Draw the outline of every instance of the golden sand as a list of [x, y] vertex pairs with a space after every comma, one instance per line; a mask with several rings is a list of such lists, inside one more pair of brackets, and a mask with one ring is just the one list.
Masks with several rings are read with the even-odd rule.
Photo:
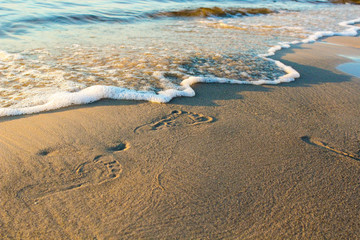
[[[114, 101], [105, 100], [93, 104], [34, 115], [5, 118], [0, 119], [0, 239], [356, 239], [360, 234], [359, 180], [360, 168], [359, 154], [360, 144], [360, 80], [335, 70], [337, 65], [349, 60], [338, 55], [360, 55], [360, 38], [336, 37], [337, 44], [320, 43], [308, 44], [278, 52], [276, 57], [300, 71], [302, 77], [293, 83], [271, 86], [257, 86], [209, 84], [196, 86], [197, 97], [176, 99], [168, 104], [153, 104], [146, 102]], [[330, 37], [327, 42], [336, 41]]]

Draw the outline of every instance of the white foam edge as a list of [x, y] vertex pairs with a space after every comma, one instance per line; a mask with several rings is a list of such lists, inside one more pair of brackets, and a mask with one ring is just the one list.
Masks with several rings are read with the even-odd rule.
[[274, 62], [277, 66], [287, 73], [275, 80], [268, 80], [246, 81], [228, 79], [224, 78], [210, 77], [197, 77], [193, 76], [186, 79], [181, 82], [182, 90], [170, 89], [158, 92], [158, 94], [152, 92], [131, 90], [129, 89], [119, 87], [98, 85], [89, 87], [79, 91], [80, 92], [63, 92], [52, 95], [47, 103], [38, 106], [19, 108], [0, 108], [0, 117], [5, 116], [10, 116], [36, 113], [53, 110], [73, 105], [88, 104], [103, 99], [126, 100], [140, 100], [161, 103], [165, 103], [176, 97], [191, 97], [195, 96], [195, 92], [191, 86], [197, 83], [218, 83], [241, 84], [262, 85], [266, 84], [270, 85], [294, 81], [295, 79], [300, 77], [299, 73], [291, 67], [286, 65], [279, 61], [267, 57], [274, 56], [276, 52], [284, 48], [288, 48], [295, 44], [304, 43], [310, 43], [324, 37], [337, 36], [356, 36], [360, 28], [353, 25], [360, 22], [360, 18], [338, 23], [341, 26], [348, 28], [342, 32], [323, 31], [314, 33], [307, 38], [301, 41], [288, 42], [284, 42], [270, 48], [266, 54], [258, 55], [266, 60]]

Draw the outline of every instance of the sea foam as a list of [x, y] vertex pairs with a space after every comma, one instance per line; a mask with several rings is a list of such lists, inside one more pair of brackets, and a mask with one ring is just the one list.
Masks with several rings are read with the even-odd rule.
[[[157, 92], [151, 91], [144, 91], [134, 90], [122, 87], [100, 85], [90, 86], [78, 91], [74, 88], [73, 92], [65, 91], [58, 91], [52, 94], [44, 95], [38, 105], [25, 107], [6, 107], [0, 108], [0, 116], [9, 116], [14, 115], [29, 114], [52, 110], [77, 104], [86, 104], [97, 101], [101, 99], [130, 100], [139, 100], [160, 103], [166, 103], [177, 97], [191, 97], [195, 96], [195, 91], [191, 86], [197, 83], [218, 83], [264, 85], [265, 84], [276, 84], [293, 81], [301, 76], [298, 72], [290, 66], [287, 66], [281, 62], [269, 58], [283, 48], [288, 48], [295, 44], [314, 42], [320, 38], [337, 35], [338, 36], [355, 36], [358, 32], [360, 28], [352, 24], [360, 23], [360, 18], [347, 21], [341, 22], [338, 24], [346, 29], [340, 32], [324, 31], [319, 31], [312, 34], [303, 40], [288, 42], [282, 42], [268, 49], [267, 54], [259, 54], [259, 57], [273, 63], [285, 72], [285, 74], [275, 79], [260, 79], [253, 81], [240, 80], [210, 76], [189, 76], [180, 82], [180, 86], [176, 88], [166, 89]], [[4, 51], [0, 51], [0, 63], [6, 61], [20, 61], [24, 58], [19, 54], [11, 54]], [[158, 78], [165, 77], [158, 73]], [[26, 74], [37, 74], [35, 72]]]

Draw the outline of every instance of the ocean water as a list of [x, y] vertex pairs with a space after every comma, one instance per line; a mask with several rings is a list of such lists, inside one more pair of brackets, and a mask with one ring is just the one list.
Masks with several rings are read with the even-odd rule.
[[292, 81], [300, 75], [296, 70], [277, 61], [272, 60], [271, 56], [278, 50], [295, 44], [315, 41], [321, 37], [336, 35], [356, 35], [359, 30], [354, 24], [360, 22], [360, 5], [350, 4], [336, 4], [328, 1], [288, 0], [205, 0], [197, 1], [175, 0], [138, 0], [132, 1], [116, 0], [58, 1], [32, 0], [0, 0], [0, 116], [27, 114], [55, 109], [75, 104], [85, 104], [105, 98], [167, 102], [176, 97], [191, 97], [196, 95], [190, 85], [199, 82], [210, 82], [241, 84], [275, 84]]

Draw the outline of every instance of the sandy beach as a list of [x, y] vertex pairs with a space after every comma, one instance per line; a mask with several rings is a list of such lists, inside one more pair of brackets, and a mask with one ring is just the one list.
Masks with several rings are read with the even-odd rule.
[[0, 239], [357, 239], [360, 235], [360, 181], [360, 79], [337, 70], [336, 66], [352, 60], [343, 56], [360, 57], [360, 37], [332, 37], [313, 44], [306, 44], [279, 51], [274, 58], [294, 67], [302, 76], [294, 82], [272, 86], [229, 85], [225, 84], [201, 84], [194, 86], [197, 94], [195, 98], [177, 98], [167, 104], [157, 104], [146, 102], [105, 100], [88, 105], [78, 106], [40, 114], [0, 118]]

